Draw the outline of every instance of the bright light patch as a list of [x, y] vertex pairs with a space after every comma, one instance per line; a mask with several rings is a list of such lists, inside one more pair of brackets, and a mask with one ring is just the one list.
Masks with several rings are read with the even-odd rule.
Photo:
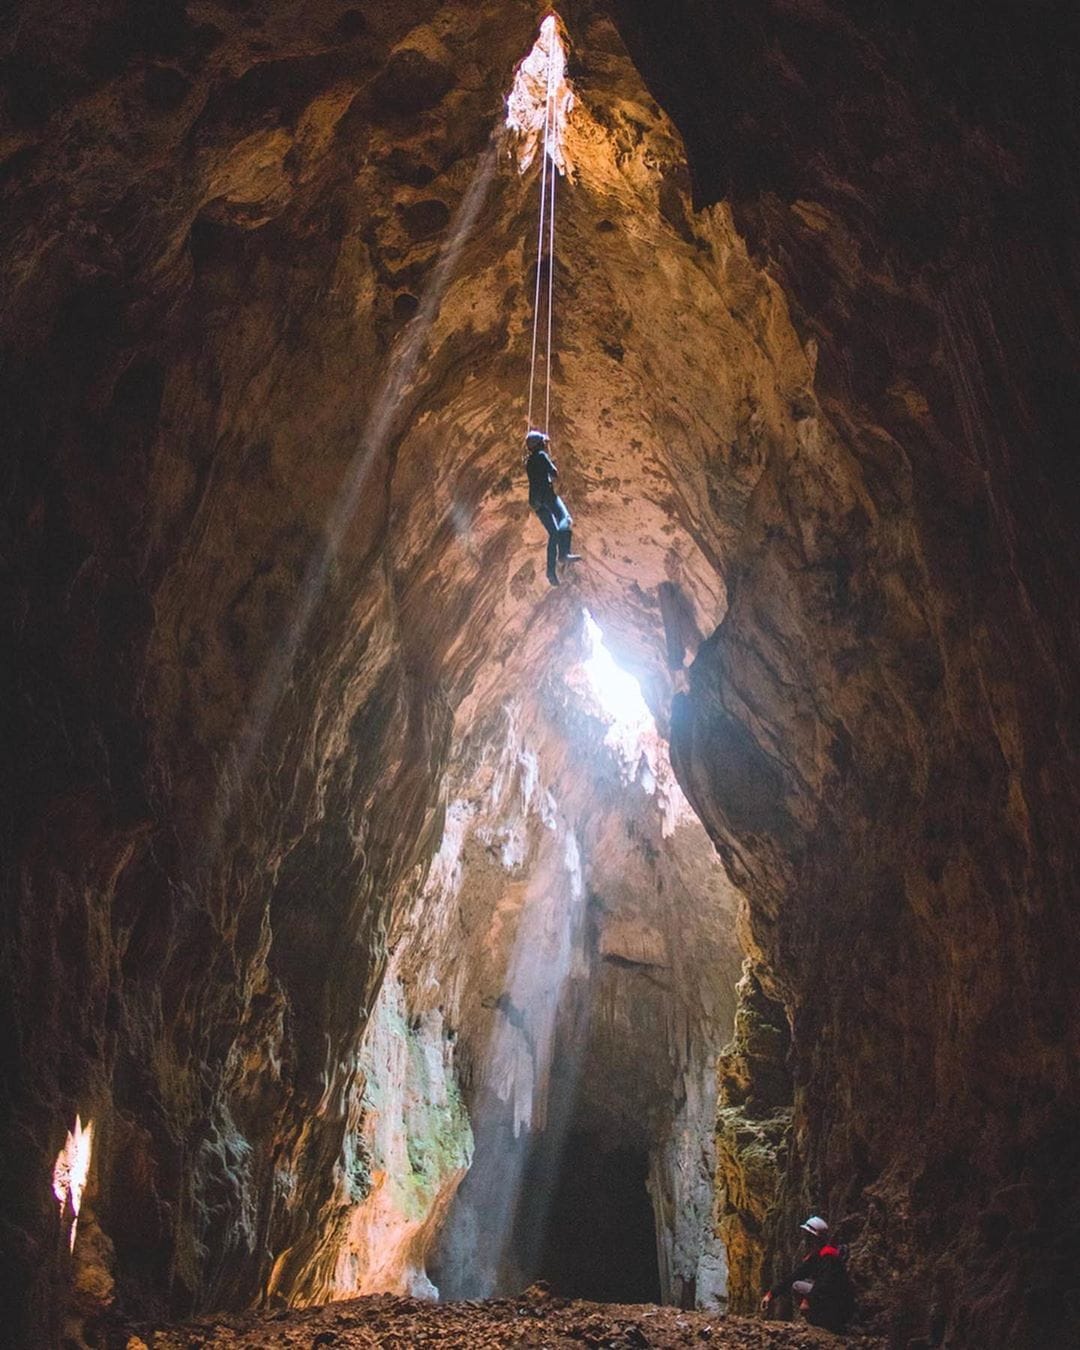
[[518, 68], [507, 102], [506, 124], [517, 141], [518, 170], [524, 173], [532, 163], [542, 144], [559, 171], [565, 175], [568, 167], [565, 150], [565, 128], [575, 97], [566, 78], [566, 52], [555, 15], [551, 14], [544, 19], [536, 43]]
[[74, 1249], [81, 1200], [89, 1174], [93, 1137], [93, 1123], [89, 1120], [84, 1130], [78, 1114], [72, 1131], [68, 1132], [64, 1147], [57, 1157], [53, 1174], [53, 1192], [58, 1201], [62, 1221], [69, 1203], [74, 1216], [70, 1233], [70, 1250]]
[[649, 796], [655, 798], [662, 813], [662, 835], [667, 839], [682, 822], [695, 820], [694, 814], [673, 775], [666, 745], [658, 733], [654, 719], [635, 678], [619, 667], [603, 641], [602, 631], [586, 608], [583, 613], [585, 657], [567, 672], [567, 684], [584, 702], [591, 713], [600, 717], [607, 727], [603, 742], [620, 759], [627, 782], [633, 781]]
[[619, 727], [620, 733], [637, 738], [654, 727], [653, 720], [636, 678], [620, 668], [603, 642], [602, 631], [587, 609], [583, 611], [587, 655], [582, 664], [590, 689], [606, 718]]

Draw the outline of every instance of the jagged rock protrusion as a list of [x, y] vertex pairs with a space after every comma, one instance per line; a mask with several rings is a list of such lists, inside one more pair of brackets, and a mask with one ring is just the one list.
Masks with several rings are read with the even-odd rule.
[[735, 1312], [752, 1312], [770, 1281], [766, 1267], [770, 1246], [768, 1239], [770, 1221], [780, 1194], [792, 1116], [792, 1084], [787, 1062], [791, 1037], [783, 1008], [766, 995], [750, 960], [736, 989], [738, 999], [733, 1039], [722, 1053], [718, 1065], [716, 1227], [726, 1247], [728, 1264], [728, 1307]]

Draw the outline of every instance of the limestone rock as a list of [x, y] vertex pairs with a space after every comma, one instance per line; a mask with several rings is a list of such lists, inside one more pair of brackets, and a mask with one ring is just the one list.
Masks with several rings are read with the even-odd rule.
[[792, 1088], [787, 1062], [790, 1040], [783, 1009], [765, 995], [749, 961], [739, 984], [734, 1037], [718, 1061], [716, 1224], [726, 1251], [728, 1266], [727, 1300], [733, 1311], [753, 1312], [773, 1277], [769, 1265], [774, 1237], [770, 1229], [780, 1199], [792, 1114]]

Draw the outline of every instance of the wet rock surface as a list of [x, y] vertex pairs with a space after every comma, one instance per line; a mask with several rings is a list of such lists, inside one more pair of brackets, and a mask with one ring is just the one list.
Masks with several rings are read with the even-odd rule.
[[783, 1178], [788, 1161], [792, 1115], [793, 1089], [789, 1068], [790, 1034], [783, 1007], [764, 994], [757, 974], [749, 961], [736, 988], [738, 999], [733, 1040], [723, 1048], [717, 1066], [719, 1084], [716, 1141], [716, 1227], [726, 1250], [729, 1274], [727, 1289], [728, 1307], [737, 1313], [755, 1310], [762, 1290], [771, 1284], [764, 1267], [769, 1256], [768, 1228], [781, 1194]]
[[208, 1319], [172, 1328], [134, 1327], [108, 1343], [129, 1350], [189, 1350], [193, 1347], [298, 1347], [339, 1346], [346, 1350], [379, 1347], [408, 1350], [424, 1345], [453, 1347], [457, 1350], [509, 1350], [513, 1347], [590, 1348], [597, 1350], [672, 1350], [676, 1347], [720, 1346], [723, 1350], [816, 1350], [819, 1346], [841, 1350], [877, 1350], [884, 1342], [866, 1335], [835, 1335], [808, 1327], [734, 1317], [714, 1316], [655, 1306], [598, 1304], [561, 1299], [531, 1290], [514, 1300], [477, 1301], [442, 1305], [385, 1297], [364, 1298], [297, 1313], [253, 1314]]

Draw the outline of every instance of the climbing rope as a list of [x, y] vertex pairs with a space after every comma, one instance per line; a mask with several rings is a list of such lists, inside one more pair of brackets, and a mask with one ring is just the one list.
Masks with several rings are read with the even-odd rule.
[[544, 432], [548, 435], [550, 418], [553, 306], [554, 266], [555, 256], [555, 197], [557, 177], [557, 166], [552, 155], [552, 164], [550, 176], [550, 189], [551, 195], [549, 213], [548, 290], [547, 311], [547, 340], [545, 386], [545, 409]]
[[550, 49], [548, 53], [544, 128], [542, 143], [542, 158], [537, 255], [527, 417], [527, 428], [532, 429], [536, 372], [536, 360], [540, 327], [540, 311], [542, 268], [546, 223], [548, 238], [548, 278], [543, 431], [548, 434], [550, 420], [555, 222], [555, 194], [557, 174], [553, 138], [555, 116], [554, 57]]

